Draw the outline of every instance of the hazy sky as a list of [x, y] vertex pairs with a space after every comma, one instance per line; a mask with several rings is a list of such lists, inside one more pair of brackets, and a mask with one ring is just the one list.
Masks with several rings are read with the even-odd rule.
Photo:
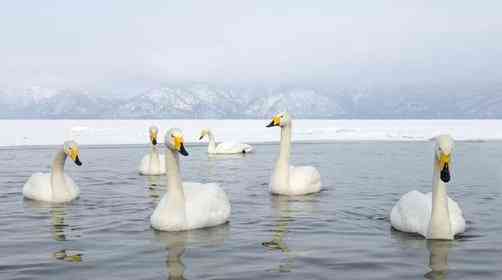
[[319, 83], [384, 82], [422, 82], [491, 81], [502, 80], [502, 1], [317, 1], [186, 1], [110, 1], [97, 0], [77, 1], [33, 1], [17, 0], [4, 2], [0, 11], [0, 85], [17, 86], [35, 85], [65, 87], [121, 87], [131, 85], [145, 85], [163, 82], [198, 81], [219, 83], [292, 82]]

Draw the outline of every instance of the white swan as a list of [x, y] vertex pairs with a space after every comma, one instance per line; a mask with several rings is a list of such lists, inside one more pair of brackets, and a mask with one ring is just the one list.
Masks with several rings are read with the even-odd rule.
[[80, 192], [79, 188], [71, 178], [64, 173], [64, 164], [68, 155], [78, 166], [82, 165], [79, 158], [79, 149], [77, 143], [73, 141], [68, 141], [64, 143], [63, 148], [58, 151], [53, 161], [52, 169], [52, 173], [36, 173], [31, 176], [25, 184], [23, 188], [23, 196], [29, 199], [57, 203], [68, 202], [75, 199], [79, 196]]
[[140, 175], [162, 175], [166, 173], [165, 162], [165, 158], [160, 156], [160, 153], [157, 144], [158, 128], [155, 126], [151, 126], [149, 129], [149, 133], [150, 141], [152, 145], [149, 153], [143, 157], [140, 163], [139, 170]]
[[253, 151], [253, 147], [247, 144], [240, 143], [236, 142], [223, 142], [217, 145], [213, 133], [208, 129], [203, 129], [199, 138], [200, 141], [206, 136], [209, 138], [208, 151], [209, 154], [232, 154], [245, 153], [249, 153]]
[[393, 208], [391, 212], [391, 223], [394, 228], [400, 231], [413, 233], [417, 233], [428, 239], [438, 239], [453, 240], [456, 234], [464, 232], [466, 225], [459, 205], [447, 195], [447, 188], [446, 184], [450, 181], [451, 156], [453, 151], [453, 139], [449, 136], [445, 135], [441, 135], [436, 138], [436, 143], [434, 161], [433, 183], [432, 192], [425, 194], [415, 190], [407, 193], [402, 197]]
[[228, 222], [230, 216], [231, 208], [229, 201], [225, 192], [220, 188], [218, 184], [212, 183], [204, 184], [200, 183], [186, 182], [182, 183], [180, 172], [179, 157], [178, 153], [187, 156], [188, 154], [184, 147], [183, 135], [179, 129], [170, 129], [165, 137], [166, 153], [166, 164], [169, 171], [167, 175], [167, 192], [158, 204], [151, 217], [151, 224], [154, 229], [165, 231], [181, 231], [214, 226]]
[[292, 122], [289, 114], [287, 112], [274, 115], [272, 122], [266, 127], [280, 126], [281, 128], [280, 152], [269, 185], [271, 193], [285, 195], [301, 195], [319, 192], [321, 189], [321, 181], [320, 174], [316, 168], [312, 166], [302, 166], [296, 167], [289, 164], [291, 145], [291, 134]]

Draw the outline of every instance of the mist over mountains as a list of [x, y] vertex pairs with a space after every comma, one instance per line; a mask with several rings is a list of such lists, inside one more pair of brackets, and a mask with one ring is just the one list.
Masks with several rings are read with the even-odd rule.
[[34, 87], [23, 89], [0, 89], [0, 118], [7, 119], [144, 119], [171, 118], [268, 118], [276, 112], [288, 110], [297, 118], [318, 118], [393, 119], [482, 118], [502, 118], [502, 85], [433, 87], [427, 86], [392, 87], [376, 89], [366, 88], [340, 88], [327, 90], [304, 87], [260, 88], [230, 88], [218, 87], [202, 84], [179, 86], [165, 86], [147, 90], [132, 96], [93, 94], [83, 90]]

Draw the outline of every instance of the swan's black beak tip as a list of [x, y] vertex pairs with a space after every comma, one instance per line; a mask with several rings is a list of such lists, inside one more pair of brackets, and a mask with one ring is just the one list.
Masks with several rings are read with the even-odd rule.
[[203, 136], [201, 136], [200, 135], [199, 140], [202, 140], [203, 138]]
[[448, 165], [446, 164], [443, 168], [440, 173], [440, 178], [444, 183], [448, 183], [451, 179], [451, 176]]
[[272, 122], [267, 125], [266, 127], [274, 127], [275, 125], [273, 120]]
[[79, 158], [78, 155], [75, 160], [75, 164], [78, 166], [81, 166], [82, 164], [82, 163]]
[[183, 144], [181, 144], [180, 148], [179, 153], [184, 156], [188, 156], [189, 154], [186, 150]]
[[154, 139], [153, 138], [152, 143], [154, 146], [157, 145], [157, 141], [158, 140]]

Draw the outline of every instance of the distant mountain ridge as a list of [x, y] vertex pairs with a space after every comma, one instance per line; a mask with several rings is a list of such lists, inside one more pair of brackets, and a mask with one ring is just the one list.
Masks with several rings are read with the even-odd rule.
[[206, 85], [191, 85], [187, 86], [169, 86], [148, 90], [132, 97], [109, 96], [102, 97], [88, 93], [82, 90], [59, 90], [36, 87], [16, 91], [0, 90], [0, 119], [62, 119], [66, 118], [101, 119], [191, 118], [269, 118], [273, 113], [288, 110], [297, 118], [336, 118], [401, 119], [416, 118], [420, 119], [451, 118], [502, 118], [502, 88], [492, 87], [488, 90], [481, 88], [464, 89], [460, 94], [449, 89], [426, 90], [422, 88], [394, 89], [376, 92], [367, 90], [351, 91], [347, 90], [336, 92], [294, 87], [290, 88], [261, 90], [247, 90], [223, 89]]

